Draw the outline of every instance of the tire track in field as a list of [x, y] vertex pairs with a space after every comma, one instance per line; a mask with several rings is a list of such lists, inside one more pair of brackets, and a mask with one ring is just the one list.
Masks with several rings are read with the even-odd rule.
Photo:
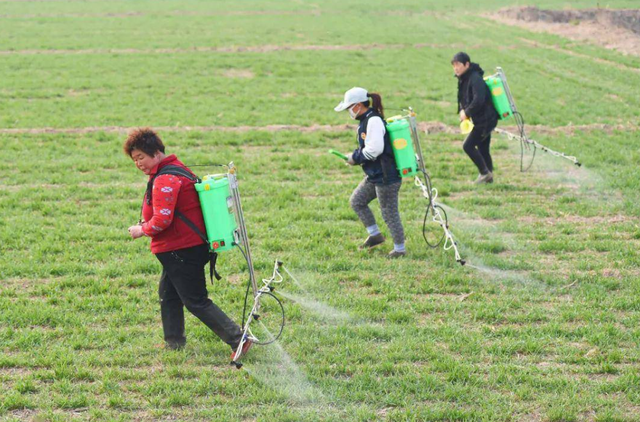
[[640, 68], [637, 68], [629, 66], [613, 61], [596, 57], [566, 49], [553, 45], [544, 44], [533, 40], [529, 40], [524, 38], [520, 38], [521, 41], [535, 48], [541, 48], [557, 52], [571, 56], [589, 60], [595, 63], [602, 64], [614, 67], [620, 70], [631, 71], [631, 72], [640, 73]]
[[0, 56], [19, 55], [91, 55], [114, 54], [165, 54], [188, 53], [267, 53], [283, 51], [351, 51], [374, 50], [396, 50], [410, 48], [420, 49], [429, 48], [437, 49], [444, 48], [479, 48], [480, 46], [471, 46], [460, 44], [443, 44], [427, 43], [405, 44], [384, 44], [374, 43], [372, 44], [334, 45], [270, 45], [248, 46], [222, 46], [216, 47], [212, 46], [183, 48], [165, 48], [147, 49], [125, 48], [103, 49], [32, 49], [10, 50], [0, 50]]
[[[263, 126], [220, 126], [216, 125], [204, 126], [152, 126], [155, 130], [163, 132], [190, 132], [194, 131], [205, 132], [240, 132], [263, 131], [269, 132], [290, 131], [296, 131], [304, 133], [325, 132], [341, 132], [355, 130], [356, 126], [352, 124], [330, 125], [313, 124], [308, 126], [298, 125], [282, 125], [275, 124]], [[613, 125], [596, 123], [594, 124], [560, 126], [556, 127], [539, 125], [531, 125], [527, 126], [528, 131], [532, 133], [551, 135], [563, 134], [570, 135], [580, 132], [602, 131], [609, 133], [616, 131], [640, 131], [640, 124], [621, 124]], [[30, 128], [0, 128], [0, 134], [10, 135], [23, 134], [87, 134], [100, 132], [109, 133], [125, 133], [139, 126], [93, 126], [91, 127], [61, 128], [50, 127]], [[429, 134], [459, 134], [459, 128], [442, 122], [419, 122], [418, 127], [421, 132]], [[504, 125], [503, 129], [517, 134], [517, 128]]]

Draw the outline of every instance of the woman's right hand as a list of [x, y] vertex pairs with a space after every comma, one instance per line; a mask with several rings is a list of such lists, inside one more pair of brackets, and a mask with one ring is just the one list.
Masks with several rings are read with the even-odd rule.
[[142, 226], [140, 225], [129, 226], [128, 230], [133, 240], [141, 237], [144, 236], [144, 232], [142, 230]]

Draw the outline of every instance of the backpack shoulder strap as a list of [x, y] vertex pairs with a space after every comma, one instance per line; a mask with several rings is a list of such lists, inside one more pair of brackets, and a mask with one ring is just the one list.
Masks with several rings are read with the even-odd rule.
[[[210, 243], [206, 235], [200, 231], [200, 229], [189, 219], [183, 214], [179, 211], [175, 211], [177, 217], [179, 218], [194, 232], [210, 247]], [[212, 283], [214, 275], [217, 280], [221, 280], [221, 277], [217, 271], [216, 267], [217, 257], [218, 254], [214, 251], [210, 250], [209, 252], [210, 264], [210, 276]]]
[[[172, 165], [168, 165], [164, 167], [148, 182], [146, 194], [146, 198], [147, 204], [151, 204], [153, 184], [156, 178], [161, 175], [172, 175], [181, 176], [187, 178], [195, 183], [199, 183], [200, 179], [187, 169], [183, 167]], [[182, 213], [176, 209], [174, 214], [180, 219], [209, 246], [209, 242], [207, 236], [189, 219]], [[214, 276], [218, 280], [222, 279], [216, 269], [217, 253], [213, 251], [210, 251], [210, 277], [212, 282]]]
[[195, 182], [199, 181], [199, 178], [186, 168], [174, 165], [167, 165], [160, 169], [160, 170], [154, 177], [154, 178], [160, 175], [168, 174], [173, 175], [182, 176], [187, 178]]
[[146, 193], [145, 198], [148, 205], [152, 204], [152, 196], [153, 184], [156, 178], [161, 175], [172, 175], [181, 176], [187, 178], [195, 183], [201, 182], [199, 178], [187, 169], [183, 167], [172, 165], [167, 165], [160, 169], [149, 181], [147, 185]]

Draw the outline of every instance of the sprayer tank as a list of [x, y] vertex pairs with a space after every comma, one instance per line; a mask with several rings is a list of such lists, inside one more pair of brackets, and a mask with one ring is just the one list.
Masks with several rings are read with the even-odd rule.
[[513, 112], [503, 81], [500, 76], [500, 74], [496, 74], [485, 78], [485, 82], [489, 88], [495, 109], [498, 113], [501, 120], [512, 116]]
[[230, 249], [234, 246], [235, 238], [235, 232], [237, 228], [235, 204], [234, 200], [230, 192], [229, 181], [226, 174], [212, 175], [204, 176], [201, 182], [194, 185], [198, 193], [203, 214], [210, 249], [217, 252], [225, 251]]
[[387, 124], [386, 128], [389, 134], [396, 162], [397, 168], [401, 177], [411, 177], [416, 175], [418, 168], [413, 143], [410, 125], [409, 121], [405, 118], [390, 118]]

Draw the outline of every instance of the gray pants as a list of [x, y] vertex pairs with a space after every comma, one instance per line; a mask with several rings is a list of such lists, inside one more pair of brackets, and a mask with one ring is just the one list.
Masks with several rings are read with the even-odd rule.
[[404, 232], [399, 213], [398, 204], [399, 191], [403, 181], [388, 185], [376, 185], [370, 182], [365, 178], [357, 187], [352, 194], [350, 200], [350, 204], [366, 228], [376, 224], [375, 218], [368, 204], [377, 197], [379, 201], [383, 218], [391, 233], [395, 245], [404, 244]]

